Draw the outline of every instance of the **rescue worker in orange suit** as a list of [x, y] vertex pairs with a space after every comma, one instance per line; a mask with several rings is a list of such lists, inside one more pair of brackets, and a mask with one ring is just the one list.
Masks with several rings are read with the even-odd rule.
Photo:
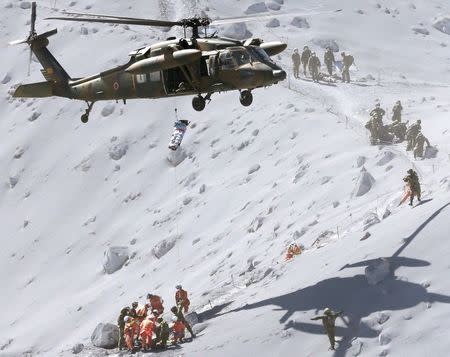
[[289, 245], [286, 255], [285, 260], [288, 261], [294, 258], [294, 256], [302, 254], [301, 253], [301, 249], [299, 245], [296, 243], [294, 242]]
[[190, 302], [188, 298], [188, 294], [187, 291], [183, 290], [181, 284], [177, 284], [176, 286], [176, 290], [177, 290], [175, 295], [176, 305], [178, 306], [182, 305], [184, 309], [184, 313], [187, 313], [189, 309]]
[[148, 316], [141, 322], [140, 327], [140, 337], [143, 351], [150, 349], [152, 345], [153, 331], [155, 326], [154, 322], [150, 316]]
[[174, 315], [172, 319], [173, 323], [172, 329], [173, 337], [173, 343], [176, 344], [182, 342], [185, 336], [185, 327], [184, 323], [175, 316]]
[[149, 293], [147, 296], [147, 298], [151, 307], [152, 310], [158, 310], [158, 312], [160, 315], [162, 314], [164, 310], [163, 303], [164, 302], [160, 296], [151, 294]]
[[136, 314], [136, 319], [139, 324], [146, 318], [148, 313], [148, 309], [150, 308], [150, 304], [145, 304], [145, 305], [138, 308], [137, 307]]
[[133, 351], [134, 349], [134, 340], [136, 333], [136, 331], [139, 327], [136, 322], [135, 319], [129, 316], [124, 317], [125, 326], [124, 330], [125, 342], [127, 347], [129, 351]]

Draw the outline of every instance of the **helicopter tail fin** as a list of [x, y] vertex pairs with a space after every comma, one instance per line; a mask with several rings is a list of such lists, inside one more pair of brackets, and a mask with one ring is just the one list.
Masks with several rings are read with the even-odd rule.
[[67, 73], [47, 48], [49, 42], [48, 38], [57, 33], [57, 28], [38, 35], [35, 29], [36, 17], [36, 2], [32, 2], [31, 13], [30, 31], [28, 36], [26, 39], [10, 42], [10, 45], [24, 44], [24, 43], [28, 44], [30, 48], [30, 52], [28, 68], [28, 74], [29, 76], [30, 66], [33, 52], [43, 67], [41, 72], [46, 80], [57, 84], [67, 84], [71, 77]]

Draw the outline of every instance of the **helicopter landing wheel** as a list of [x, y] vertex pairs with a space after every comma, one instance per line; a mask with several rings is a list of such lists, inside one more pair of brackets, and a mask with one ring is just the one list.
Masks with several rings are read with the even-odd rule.
[[88, 114], [83, 114], [81, 117], [81, 122], [85, 124], [86, 123], [87, 123], [89, 119]]
[[206, 105], [206, 101], [203, 97], [199, 95], [199, 96], [193, 98], [192, 100], [192, 104], [193, 108], [197, 111], [203, 111]]
[[250, 90], [245, 90], [240, 93], [240, 102], [243, 106], [247, 106], [246, 107], [251, 105], [253, 101], [253, 96]]
[[85, 115], [84, 113], [81, 117], [81, 122], [85, 124], [86, 123], [87, 123], [89, 119], [89, 115], [91, 111], [94, 104], [94, 102], [86, 102], [88, 106], [88, 107], [85, 111]]

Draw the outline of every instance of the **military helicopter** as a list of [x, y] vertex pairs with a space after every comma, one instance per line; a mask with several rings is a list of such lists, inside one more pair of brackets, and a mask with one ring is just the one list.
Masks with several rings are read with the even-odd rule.
[[[157, 20], [71, 12], [65, 12], [63, 16], [45, 18], [49, 20], [58, 20], [146, 26], [169, 27], [178, 26], [184, 29], [185, 37], [178, 39], [173, 37], [161, 42], [135, 50], [129, 54], [130, 58], [126, 64], [85, 78], [71, 78], [47, 48], [49, 44], [48, 38], [57, 33], [57, 28], [38, 35], [35, 28], [36, 18], [36, 3], [33, 1], [31, 9], [31, 26], [29, 36], [25, 39], [11, 42], [12, 45], [27, 43], [30, 48], [30, 60], [33, 52], [42, 66], [41, 72], [47, 81], [21, 85], [17, 87], [13, 96], [24, 98], [39, 98], [56, 96], [85, 101], [88, 106], [80, 121], [87, 123], [94, 103], [103, 100], [123, 100], [145, 98], [151, 99], [178, 96], [193, 95], [192, 106], [197, 111], [202, 111], [213, 93], [235, 90], [240, 92], [240, 103], [244, 106], [251, 106], [253, 99], [252, 90], [276, 84], [286, 78], [286, 72], [270, 58], [284, 51], [288, 45], [281, 42], [267, 42], [254, 38], [243, 41], [206, 35], [207, 26], [228, 23], [231, 19], [212, 20], [207, 17], [195, 17], [175, 21]], [[205, 37], [200, 37], [199, 28], [205, 28]], [[192, 34], [190, 38], [186, 38], [186, 29], [191, 29]]]

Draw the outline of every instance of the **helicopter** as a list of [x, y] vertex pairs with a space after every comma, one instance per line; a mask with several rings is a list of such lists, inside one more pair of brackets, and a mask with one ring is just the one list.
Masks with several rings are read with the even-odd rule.
[[[49, 37], [57, 34], [57, 28], [41, 34], [36, 33], [36, 2], [32, 2], [31, 11], [30, 33], [26, 39], [10, 42], [11, 45], [26, 44], [30, 47], [30, 60], [33, 53], [42, 65], [41, 73], [46, 78], [44, 82], [19, 85], [15, 91], [13, 97], [25, 98], [62, 97], [86, 102], [87, 108], [81, 118], [82, 123], [87, 123], [94, 103], [107, 100], [123, 100], [125, 105], [128, 99], [153, 99], [193, 95], [192, 106], [197, 111], [202, 111], [214, 93], [238, 90], [240, 103], [244, 106], [251, 106], [253, 99], [253, 89], [274, 85], [286, 79], [286, 72], [270, 58], [286, 50], [287, 44], [278, 41], [266, 42], [256, 38], [251, 38], [243, 41], [206, 35], [206, 29], [212, 25], [221, 25], [221, 20], [212, 20], [207, 17], [194, 17], [175, 21], [157, 20], [71, 12], [64, 12], [65, 16], [49, 17], [45, 20], [57, 20], [145, 26], [170, 27], [177, 26], [183, 28], [185, 36], [179, 39], [172, 37], [164, 41], [134, 50], [129, 54], [130, 60], [125, 64], [85, 78], [71, 78], [48, 49]], [[199, 30], [202, 26], [205, 30], [205, 35], [201, 37]], [[186, 29], [191, 29], [191, 37], [186, 36]], [[224, 24], [231, 19], [225, 19]]]

